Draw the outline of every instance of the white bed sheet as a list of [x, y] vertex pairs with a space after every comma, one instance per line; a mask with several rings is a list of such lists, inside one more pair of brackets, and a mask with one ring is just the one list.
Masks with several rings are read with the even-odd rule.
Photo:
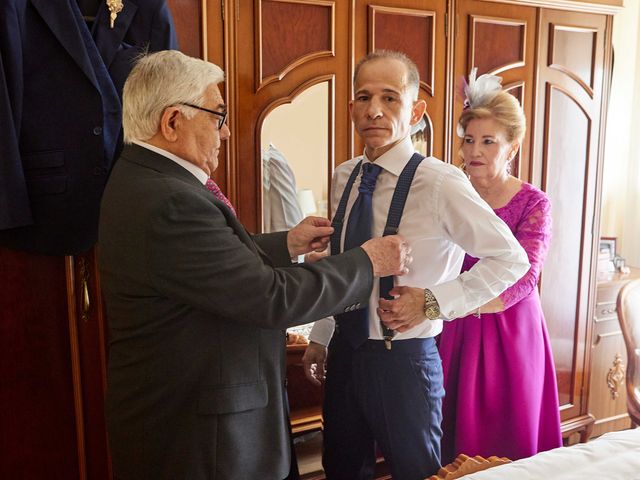
[[640, 427], [633, 430], [627, 430], [605, 434], [584, 444], [579, 444], [568, 447], [563, 447], [540, 453], [532, 457], [462, 477], [465, 480], [527, 480], [531, 479], [554, 480], [585, 480], [592, 479], [615, 480], [640, 480]]

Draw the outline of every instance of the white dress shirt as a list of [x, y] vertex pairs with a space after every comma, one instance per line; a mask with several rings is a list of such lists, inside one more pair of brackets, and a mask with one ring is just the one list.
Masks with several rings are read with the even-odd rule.
[[[527, 255], [507, 226], [480, 197], [461, 170], [432, 157], [427, 157], [418, 167], [406, 202], [398, 233], [408, 241], [412, 249], [413, 260], [408, 274], [394, 278], [394, 284], [431, 289], [438, 302], [442, 318], [448, 320], [463, 316], [496, 297], [526, 273], [529, 268]], [[415, 151], [408, 137], [375, 161], [381, 168], [373, 195], [373, 237], [382, 236], [391, 200], [399, 175]], [[331, 194], [332, 212], [336, 210], [349, 176], [358, 161], [369, 162], [366, 154], [339, 165], [334, 174]], [[427, 320], [403, 333], [396, 333], [394, 340], [433, 337], [442, 331], [442, 319], [432, 320]], [[379, 318], [376, 312], [379, 300], [379, 283], [376, 279], [369, 303], [370, 339], [383, 339]], [[333, 333], [334, 323], [332, 317], [316, 321], [309, 338], [313, 341], [327, 346]], [[358, 193], [361, 173], [354, 183], [348, 200], [341, 241], [343, 245], [349, 213]], [[469, 271], [459, 274], [465, 252], [480, 259]]]
[[192, 163], [179, 157], [172, 153], [163, 149], [139, 140], [133, 140], [132, 143], [152, 151], [169, 159], [180, 165], [191, 173], [204, 185], [209, 177], [207, 173], [199, 167]]
[[303, 218], [303, 214], [297, 198], [295, 176], [284, 155], [271, 143], [262, 156], [263, 166], [263, 201], [264, 233], [289, 230], [300, 222]]

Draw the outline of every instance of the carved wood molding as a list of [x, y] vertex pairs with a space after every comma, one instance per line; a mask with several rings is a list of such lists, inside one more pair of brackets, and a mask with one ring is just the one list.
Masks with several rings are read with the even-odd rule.
[[[208, 0], [166, 0], [173, 15], [173, 20], [180, 45], [180, 50], [185, 54], [204, 59], [208, 61], [208, 43], [207, 45], [209, 27], [208, 23], [207, 6]], [[224, 19], [224, 2], [220, 8], [220, 16]], [[215, 7], [214, 2], [210, 3]]]
[[503, 72], [516, 68], [525, 66], [525, 62], [527, 31], [527, 22], [517, 19], [502, 18], [478, 15], [470, 15], [469, 19], [470, 23], [469, 50], [469, 66], [477, 66], [475, 55], [476, 55], [476, 44], [477, 26], [482, 23], [486, 24], [507, 26], [520, 29], [520, 37], [521, 45], [519, 53], [519, 58], [482, 73], [489, 73], [494, 75], [498, 75]]
[[[419, 69], [422, 67], [426, 68], [428, 73], [426, 75], [421, 72], [420, 87], [432, 97], [435, 91], [435, 66], [436, 22], [436, 12], [429, 10], [420, 10], [373, 5], [368, 5], [368, 12], [369, 31], [368, 38], [369, 51], [377, 50], [376, 41], [376, 36], [378, 31], [376, 17], [379, 14], [384, 14], [413, 17], [422, 17], [429, 20], [431, 29], [430, 34], [429, 43], [425, 48], [429, 48], [429, 52], [430, 63], [427, 65], [417, 65]], [[411, 60], [417, 61], [415, 58]]]
[[207, 9], [207, 0], [201, 0], [201, 31], [202, 59], [208, 62], [208, 36], [207, 38], [208, 27], [207, 18], [208, 20]]
[[263, 47], [263, 18], [262, 5], [264, 0], [256, 0], [255, 15], [255, 20], [256, 24], [255, 29], [256, 35], [255, 42], [256, 48], [255, 61], [256, 83], [255, 92], [257, 92], [273, 82], [280, 81], [290, 72], [301, 65], [318, 58], [335, 56], [335, 1], [329, 0], [268, 0], [272, 3], [281, 3], [298, 4], [306, 6], [317, 6], [330, 8], [330, 24], [328, 33], [330, 48], [326, 50], [320, 50], [302, 55], [289, 63], [273, 74], [266, 77], [263, 76], [263, 56], [264, 52]]
[[[519, 92], [520, 95], [514, 95], [518, 100], [520, 104], [524, 110], [525, 102], [525, 80], [520, 80], [522, 81], [513, 82], [503, 85], [503, 90], [508, 92], [513, 95], [513, 91], [520, 89]], [[515, 156], [512, 161], [511, 168], [511, 174], [517, 177], [520, 176], [522, 160], [522, 154], [523, 156], [522, 148], [520, 148]]]
[[[327, 82], [328, 86], [328, 103], [327, 107], [328, 129], [328, 144], [327, 149], [328, 157], [328, 179], [329, 183], [333, 174], [333, 170], [335, 163], [335, 132], [334, 128], [335, 122], [335, 75], [331, 74], [326, 74], [311, 78], [291, 91], [289, 95], [282, 96], [267, 104], [257, 117], [254, 136], [256, 145], [255, 158], [258, 159], [262, 158], [260, 139], [263, 124], [268, 115], [279, 106], [286, 104], [292, 103], [295, 98], [309, 88], [320, 83]], [[257, 178], [262, 179], [262, 161], [256, 161], [256, 172]], [[262, 212], [263, 208], [262, 192], [257, 197], [257, 204], [258, 212]]]
[[[593, 83], [595, 78], [595, 46], [597, 42], [598, 29], [594, 28], [582, 28], [578, 27], [554, 24], [549, 24], [549, 50], [548, 54], [549, 68], [557, 70], [567, 75], [583, 88], [590, 98], [594, 97]], [[564, 65], [554, 61], [555, 45], [555, 35], [558, 30], [567, 32], [584, 33], [589, 33], [593, 34], [591, 67], [590, 74], [591, 78], [589, 84], [575, 71]]]
[[[552, 94], [554, 90], [560, 92], [573, 102], [584, 115], [586, 121], [590, 124], [592, 120], [591, 116], [576, 97], [568, 90], [559, 85], [548, 82], [546, 86], [545, 93], [545, 114], [544, 129], [550, 128], [551, 116], [553, 108], [552, 101]], [[543, 147], [543, 158], [545, 159], [542, 170], [542, 180], [543, 190], [547, 192], [548, 188], [547, 182], [548, 180], [548, 170], [549, 164], [547, 160], [549, 157], [549, 143], [547, 140]], [[590, 146], [586, 144], [585, 149], [586, 154], [588, 155], [590, 150]], [[581, 238], [585, 236], [584, 229], [585, 227], [583, 222], [581, 234]], [[577, 301], [579, 303], [580, 291], [576, 291]]]
[[623, 0], [602, 0], [598, 1], [576, 0], [483, 0], [487, 2], [507, 4], [513, 4], [521, 6], [527, 6], [558, 9], [590, 13], [609, 14], [613, 15], [623, 10]]
[[439, 469], [437, 475], [430, 476], [427, 480], [452, 480], [460, 478], [468, 474], [480, 472], [489, 468], [506, 464], [512, 462], [509, 458], [493, 456], [486, 458], [480, 456], [470, 457], [464, 454], [459, 454], [453, 462]]
[[619, 395], [619, 388], [623, 383], [625, 379], [625, 367], [623, 364], [622, 358], [620, 354], [616, 352], [613, 362], [613, 366], [609, 370], [606, 377], [606, 382], [610, 392], [612, 400], [618, 399]]
[[[78, 326], [78, 314], [76, 301], [77, 291], [76, 286], [75, 263], [79, 257], [65, 256], [65, 267], [67, 290], [69, 339], [71, 372], [74, 404], [74, 411], [76, 419], [76, 436], [78, 460], [79, 480], [87, 480], [86, 449], [86, 440], [84, 428], [84, 420], [85, 416], [82, 397], [83, 398], [80, 345]], [[79, 258], [83, 258], [80, 254]]]
[[566, 439], [571, 435], [575, 433], [580, 433], [581, 442], [586, 442], [590, 436], [595, 422], [595, 417], [589, 413], [587, 414], [578, 416], [561, 423], [561, 432], [564, 439]]

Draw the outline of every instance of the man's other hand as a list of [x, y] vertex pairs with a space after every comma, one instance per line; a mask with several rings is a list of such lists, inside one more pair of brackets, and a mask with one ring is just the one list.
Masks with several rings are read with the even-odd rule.
[[368, 255], [372, 263], [374, 276], [378, 277], [403, 275], [409, 271], [408, 266], [412, 260], [410, 246], [402, 236], [398, 235], [388, 235], [390, 236], [379, 237], [371, 239], [364, 243], [362, 247]]
[[302, 359], [304, 372], [308, 380], [315, 385], [319, 387], [324, 380], [326, 373], [326, 369], [327, 347], [318, 343], [310, 342], [306, 349]]
[[289, 231], [287, 237], [287, 245], [291, 258], [313, 251], [323, 251], [327, 246], [334, 229], [331, 226], [331, 222], [327, 218], [310, 216], [304, 219]]
[[380, 297], [378, 310], [377, 311], [379, 317], [385, 326], [390, 329], [401, 333], [406, 331], [425, 321], [426, 317], [424, 313], [424, 289], [405, 286], [396, 286], [388, 293], [395, 298], [390, 301]]

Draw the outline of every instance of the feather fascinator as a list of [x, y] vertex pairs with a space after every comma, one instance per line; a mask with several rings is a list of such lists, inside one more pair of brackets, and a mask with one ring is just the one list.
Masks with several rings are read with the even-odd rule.
[[[463, 111], [469, 108], [476, 108], [489, 102], [498, 92], [502, 90], [502, 78], [498, 76], [488, 74], [484, 74], [477, 78], [477, 67], [474, 67], [469, 74], [469, 79], [468, 84], [463, 77], [462, 79], [461, 92], [464, 99]], [[464, 137], [464, 131], [459, 123], [457, 126], [457, 134], [460, 138]]]

